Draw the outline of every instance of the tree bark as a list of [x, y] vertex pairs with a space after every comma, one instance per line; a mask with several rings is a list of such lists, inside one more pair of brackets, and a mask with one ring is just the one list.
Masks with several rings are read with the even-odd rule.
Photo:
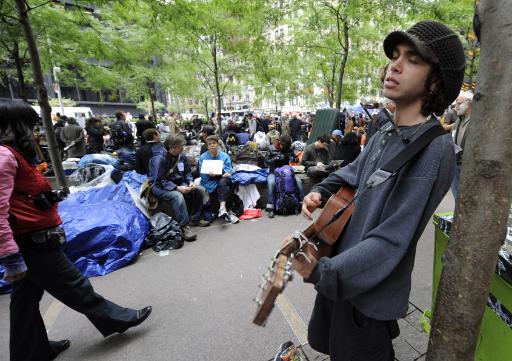
[[18, 81], [19, 91], [19, 97], [26, 102], [27, 102], [26, 90], [25, 80], [22, 65], [22, 61], [19, 55], [19, 46], [18, 42], [14, 42], [12, 55], [13, 55], [14, 60], [16, 68]]
[[340, 65], [340, 70], [338, 82], [338, 89], [336, 99], [336, 106], [338, 110], [341, 110], [341, 104], [342, 92], [344, 76], [345, 67], [348, 59], [349, 45], [349, 39], [348, 32], [349, 30], [346, 21], [343, 24], [344, 46], [344, 51], [342, 61]]
[[209, 113], [208, 106], [208, 97], [209, 96], [205, 95], [205, 99], [204, 103], [205, 109], [205, 114], [207, 118], [208, 121], [209, 119], [208, 111]]
[[37, 46], [29, 20], [25, 0], [16, 0], [16, 6], [20, 23], [22, 27], [30, 56], [35, 88], [37, 93], [38, 103], [41, 110], [41, 115], [45, 129], [46, 138], [48, 145], [50, 157], [56, 180], [59, 187], [69, 193], [60, 157], [54, 130], [51, 118], [51, 108], [48, 100], [47, 91], [44, 83], [42, 70]]
[[219, 129], [219, 135], [221, 139], [223, 135], [222, 123], [221, 120], [222, 96], [220, 91], [219, 72], [218, 64], [217, 60], [217, 40], [215, 37], [211, 51], [214, 68], [215, 92], [217, 107], [217, 121]]
[[510, 115], [512, 108], [512, 65], [509, 60], [512, 56], [512, 39], [509, 35], [512, 4], [509, 0], [481, 0], [478, 11], [481, 27], [481, 62], [477, 78], [478, 85], [473, 101], [473, 110], [463, 159], [460, 194], [456, 204], [454, 221], [436, 301], [426, 361], [473, 361], [481, 322], [486, 303], [499, 249], [505, 240], [507, 221], [512, 199], [511, 163], [512, 149], [509, 145], [512, 134]]

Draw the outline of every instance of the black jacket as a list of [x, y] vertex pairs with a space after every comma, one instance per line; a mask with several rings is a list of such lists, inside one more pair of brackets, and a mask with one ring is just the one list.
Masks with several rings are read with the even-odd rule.
[[159, 142], [150, 142], [152, 143], [147, 143], [138, 149], [135, 154], [135, 169], [137, 173], [147, 175], [149, 167], [149, 162], [155, 152], [156, 151], [160, 151], [164, 152], [163, 145]]
[[344, 136], [341, 142], [341, 152], [340, 156], [343, 161], [341, 168], [353, 162], [358, 156], [361, 152], [361, 149], [358, 136], [354, 133], [349, 133]]
[[296, 156], [290, 151], [286, 152], [268, 151], [265, 157], [265, 166], [267, 166], [270, 170], [272, 172], [277, 168], [289, 164], [291, 159], [293, 160]]

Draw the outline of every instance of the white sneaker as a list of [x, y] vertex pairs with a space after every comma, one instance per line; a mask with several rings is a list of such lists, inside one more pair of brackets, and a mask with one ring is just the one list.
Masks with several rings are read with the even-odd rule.
[[227, 211], [225, 207], [222, 207], [219, 209], [218, 218], [223, 218], [227, 221], [229, 222], [229, 216]]
[[239, 222], [240, 221], [239, 219], [233, 212], [229, 211], [228, 218], [229, 216], [229, 221], [231, 224], [235, 224]]

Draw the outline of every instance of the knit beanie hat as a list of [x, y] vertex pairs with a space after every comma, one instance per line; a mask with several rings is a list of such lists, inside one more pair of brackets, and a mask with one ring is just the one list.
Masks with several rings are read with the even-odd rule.
[[443, 24], [435, 21], [428, 20], [419, 22], [406, 31], [395, 31], [390, 33], [384, 40], [383, 45], [386, 56], [391, 59], [393, 55], [393, 51], [399, 43], [406, 42], [415, 48], [419, 55], [427, 61], [438, 65], [440, 69], [443, 85], [446, 96], [447, 106], [453, 102], [457, 97], [460, 91], [464, 77], [465, 61], [465, 57], [462, 44], [457, 34]]

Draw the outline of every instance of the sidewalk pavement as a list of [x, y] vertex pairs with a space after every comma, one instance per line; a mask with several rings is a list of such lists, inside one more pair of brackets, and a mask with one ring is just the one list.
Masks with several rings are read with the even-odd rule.
[[[409, 310], [406, 316], [398, 321], [400, 328], [400, 335], [393, 342], [395, 353], [395, 360], [400, 361], [424, 361], [427, 350], [428, 340], [428, 336], [424, 331], [420, 321], [423, 313], [424, 312], [410, 302], [409, 305]], [[314, 351], [308, 344], [301, 346], [302, 355], [305, 361], [330, 361], [329, 357]]]

